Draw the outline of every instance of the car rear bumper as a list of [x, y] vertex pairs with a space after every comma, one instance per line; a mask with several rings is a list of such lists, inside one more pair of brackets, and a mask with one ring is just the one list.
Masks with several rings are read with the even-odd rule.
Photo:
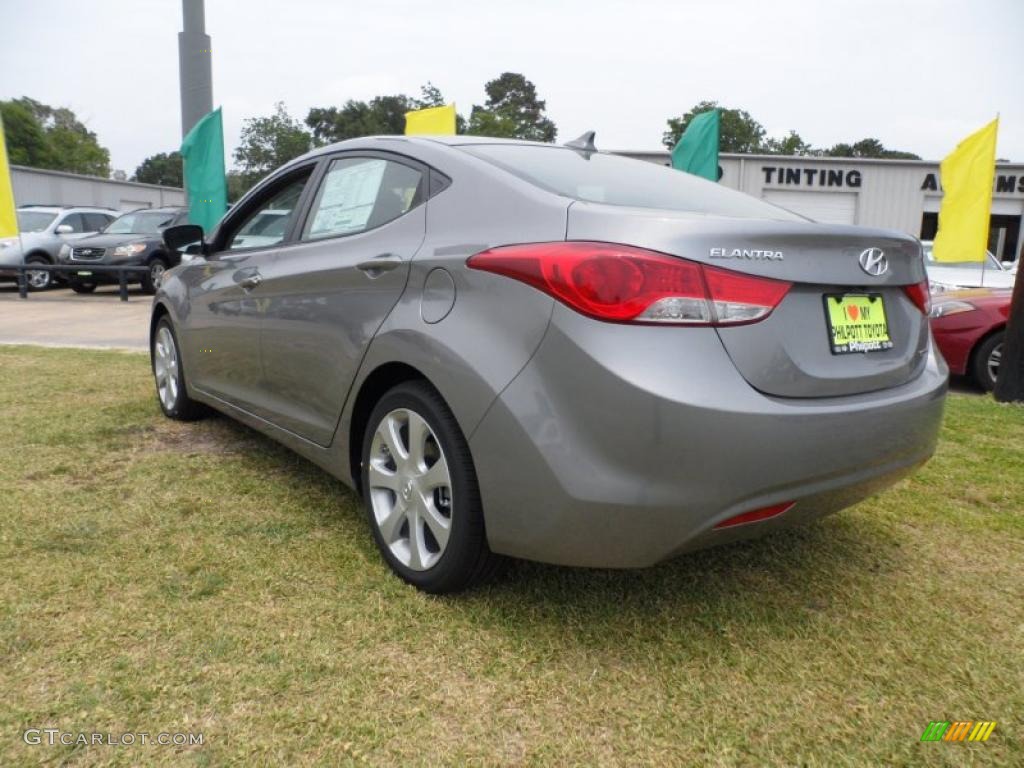
[[[558, 305], [545, 338], [533, 358], [495, 402], [470, 439], [482, 494], [489, 542], [494, 551], [523, 558], [576, 566], [639, 567], [651, 565], [681, 552], [749, 536], [837, 511], [895, 482], [932, 456], [941, 422], [949, 371], [931, 350], [923, 373], [908, 383], [882, 391], [836, 398], [790, 399], [765, 396], [752, 388], [737, 372], [713, 329], [687, 329], [598, 324]], [[792, 500], [796, 505], [773, 520], [715, 530], [714, 525], [744, 512]]]

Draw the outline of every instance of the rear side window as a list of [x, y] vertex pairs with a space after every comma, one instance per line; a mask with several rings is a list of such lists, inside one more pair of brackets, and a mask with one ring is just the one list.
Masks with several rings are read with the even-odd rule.
[[786, 210], [720, 185], [674, 169], [648, 162], [602, 153], [587, 154], [564, 147], [510, 144], [461, 145], [463, 150], [541, 188], [572, 199], [615, 205], [692, 212], [740, 218], [786, 220], [806, 220]]
[[401, 163], [374, 157], [337, 158], [332, 163], [320, 186], [305, 225], [304, 240], [355, 234], [380, 226], [399, 217], [421, 202], [423, 195], [423, 174], [418, 170]]

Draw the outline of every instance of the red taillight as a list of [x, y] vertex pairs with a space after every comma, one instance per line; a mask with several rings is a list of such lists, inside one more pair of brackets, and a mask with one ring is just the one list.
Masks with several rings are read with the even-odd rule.
[[778, 516], [786, 512], [794, 506], [795, 502], [787, 502], [754, 510], [737, 515], [722, 521], [715, 525], [713, 529], [721, 529], [743, 524], [761, 521]]
[[786, 282], [751, 276], [625, 245], [571, 241], [498, 247], [473, 255], [467, 262], [469, 267], [507, 276], [534, 286], [583, 314], [605, 321], [699, 325], [719, 325], [751, 322], [765, 318], [783, 299], [792, 284]]
[[923, 314], [929, 315], [931, 308], [931, 301], [929, 284], [927, 279], [917, 284], [903, 286], [904, 291], [908, 297]]

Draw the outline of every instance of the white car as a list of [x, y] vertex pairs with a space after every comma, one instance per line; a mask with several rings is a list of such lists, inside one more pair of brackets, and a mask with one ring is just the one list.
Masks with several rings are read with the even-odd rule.
[[937, 293], [964, 288], [1013, 288], [1016, 277], [1016, 265], [1011, 263], [1001, 264], [991, 252], [986, 251], [986, 260], [982, 262], [971, 261], [959, 262], [936, 262], [933, 255], [933, 241], [922, 242], [927, 272], [932, 293]]

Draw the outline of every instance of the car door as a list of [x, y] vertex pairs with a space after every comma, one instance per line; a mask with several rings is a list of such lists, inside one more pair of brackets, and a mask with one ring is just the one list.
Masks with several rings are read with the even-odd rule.
[[[211, 243], [207, 260], [193, 264], [182, 274], [189, 291], [189, 313], [186, 338], [182, 341], [192, 370], [189, 377], [197, 388], [243, 410], [260, 415], [266, 412], [260, 346], [261, 323], [266, 301], [259, 287], [264, 273], [290, 232], [287, 224], [297, 212], [302, 195], [316, 162], [306, 165], [269, 182], [226, 219]], [[267, 210], [279, 211], [286, 221], [275, 233], [255, 240], [244, 235], [251, 223], [263, 217]]]
[[264, 270], [259, 293], [265, 304], [261, 346], [271, 422], [323, 446], [331, 441], [345, 399], [368, 344], [403, 292], [411, 260], [425, 237], [426, 167], [403, 157], [380, 152], [350, 152], [335, 156], [324, 164], [296, 241], [280, 249]]

